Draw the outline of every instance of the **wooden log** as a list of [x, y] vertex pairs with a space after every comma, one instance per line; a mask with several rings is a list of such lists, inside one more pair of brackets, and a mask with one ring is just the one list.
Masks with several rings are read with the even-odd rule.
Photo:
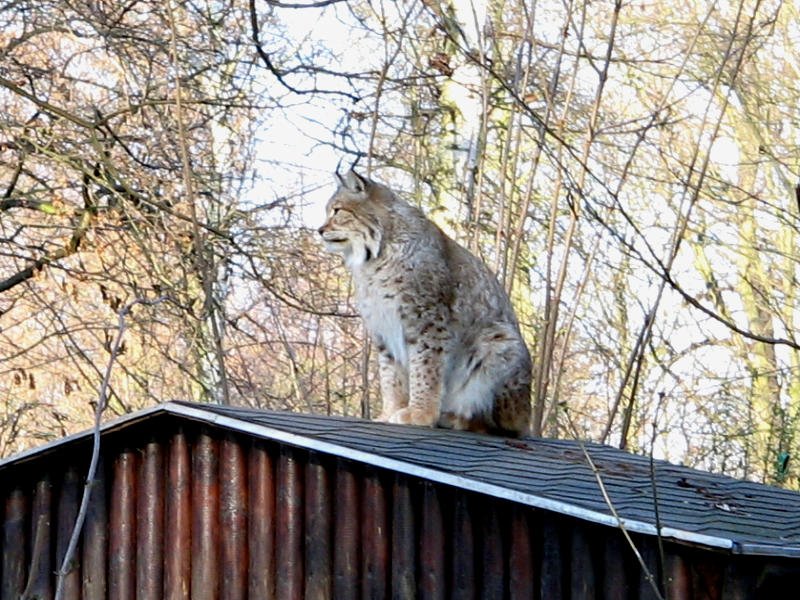
[[530, 516], [530, 509], [520, 505], [513, 505], [511, 512], [510, 540], [509, 559], [509, 594], [510, 600], [528, 600], [534, 597], [535, 591], [536, 572], [533, 558], [532, 535], [533, 534]]
[[595, 572], [591, 542], [591, 533], [586, 526], [579, 524], [574, 524], [571, 528], [570, 559], [570, 565], [569, 569], [570, 579], [571, 598], [594, 598], [596, 593]]
[[377, 472], [373, 469], [365, 469], [363, 481], [362, 510], [362, 599], [367, 600], [378, 600], [386, 597], [388, 587], [390, 536], [386, 502], [386, 490]]
[[26, 574], [26, 556], [28, 535], [26, 531], [26, 524], [28, 513], [28, 504], [26, 495], [22, 488], [14, 488], [7, 491], [5, 497], [3, 526], [1, 579], [0, 592], [0, 600], [18, 600], [24, 591]]
[[659, 594], [663, 594], [661, 587], [661, 569], [656, 542], [653, 538], [640, 536], [631, 536], [638, 549], [646, 568], [645, 570], [639, 565], [638, 597], [642, 600], [658, 600]]
[[275, 567], [275, 523], [276, 519], [275, 506], [275, 477], [274, 462], [269, 451], [261, 445], [254, 445], [249, 452], [248, 544], [249, 552], [248, 588], [250, 599], [274, 600], [276, 576]]
[[238, 440], [232, 437], [226, 437], [221, 444], [220, 474], [221, 492], [221, 510], [220, 514], [221, 530], [221, 600], [246, 600], [248, 584], [247, 494], [248, 474], [245, 453]]
[[505, 585], [506, 579], [505, 560], [503, 548], [503, 537], [498, 504], [491, 502], [486, 502], [483, 518], [481, 519], [482, 531], [482, 560], [483, 570], [481, 588], [481, 597], [486, 599], [499, 598], [505, 597]]
[[417, 547], [415, 519], [412, 497], [411, 482], [407, 476], [397, 473], [394, 478], [392, 496], [392, 503], [391, 592], [392, 598], [412, 598], [416, 596], [416, 565]]
[[[692, 577], [693, 597], [708, 600], [722, 600], [725, 568], [725, 561], [722, 556], [706, 552], [696, 554], [693, 558], [691, 566], [692, 570]], [[775, 598], [779, 594], [783, 594], [787, 591], [784, 586], [779, 586], [784, 589], [758, 589], [758, 597], [769, 598]]]
[[334, 520], [334, 538], [337, 544], [333, 562], [334, 574], [334, 597], [338, 600], [356, 600], [360, 594], [360, 557], [361, 543], [360, 502], [358, 486], [358, 476], [352, 463], [341, 459], [337, 461], [334, 497], [335, 503], [333, 508]]
[[478, 593], [478, 584], [476, 576], [475, 532], [474, 519], [471, 509], [471, 497], [463, 492], [455, 495], [453, 516], [452, 567], [452, 597], [456, 600], [474, 600]]
[[311, 454], [305, 470], [305, 561], [306, 568], [305, 595], [306, 600], [329, 600], [332, 596], [332, 538], [331, 496], [327, 469], [317, 454]]
[[[627, 541], [618, 529], [606, 530], [603, 542], [601, 546], [602, 552], [601, 564], [603, 573], [601, 597], [605, 600], [615, 600], [619, 598], [627, 598], [630, 594], [630, 590], [638, 587], [638, 563], [635, 570], [631, 568], [630, 564], [635, 560]], [[632, 578], [631, 574], [635, 572], [637, 578]]]
[[82, 600], [105, 600], [107, 596], [107, 565], [109, 536], [107, 490], [107, 475], [104, 461], [101, 455], [94, 480], [90, 484], [91, 489], [83, 531], [81, 554], [82, 568], [81, 572], [82, 586]]
[[51, 523], [53, 503], [52, 483], [48, 474], [35, 483], [31, 508], [31, 537], [32, 541], [30, 567], [25, 589], [22, 596], [22, 600], [51, 598], [54, 590], [52, 575], [55, 571], [51, 558], [51, 540], [53, 536]]
[[142, 454], [138, 480], [139, 488], [137, 495], [137, 547], [136, 572], [137, 600], [159, 600], [163, 597], [164, 587], [164, 550], [165, 479], [164, 466], [164, 453], [162, 445], [154, 440], [145, 445]]
[[425, 482], [422, 486], [422, 496], [420, 554], [420, 597], [433, 600], [442, 600], [446, 597], [445, 552], [445, 533], [439, 489], [433, 483]]
[[219, 512], [219, 453], [217, 441], [207, 433], [200, 433], [194, 442], [192, 456], [192, 513], [191, 596], [192, 600], [218, 600], [220, 591], [219, 550], [220, 533]]
[[[722, 597], [726, 600], [747, 600], [759, 597], [779, 597], [781, 589], [772, 590], [768, 589], [770, 578], [764, 576], [769, 574], [771, 569], [775, 568], [774, 564], [755, 563], [745, 558], [734, 557], [728, 560], [723, 572]], [[771, 579], [779, 586], [783, 586], [785, 579], [779, 578]], [[761, 589], [757, 589], [759, 581], [763, 584]], [[684, 563], [688, 563], [688, 560], [684, 559]]]
[[[680, 554], [673, 552], [669, 552], [665, 558], [665, 572], [666, 598], [669, 600], [692, 600], [692, 582], [690, 569], [686, 559]], [[726, 594], [726, 596], [732, 599], [736, 596]]]
[[109, 600], [134, 600], [136, 591], [136, 493], [137, 487], [136, 454], [129, 450], [123, 450], [117, 456], [114, 462], [111, 495], [112, 500], [109, 517], [109, 583]]
[[[68, 467], [64, 474], [58, 498], [56, 537], [56, 555], [55, 570], [60, 571], [73, 531], [80, 504], [81, 484], [80, 476], [74, 467]], [[78, 546], [69, 566], [69, 573], [64, 577], [63, 585], [63, 600], [80, 600], [81, 588], [81, 579], [80, 550]]]
[[565, 572], [564, 562], [565, 554], [562, 542], [559, 524], [553, 516], [549, 514], [543, 517], [542, 528], [542, 549], [540, 573], [540, 592], [539, 596], [543, 599], [548, 598], [562, 598], [566, 595], [563, 583]]
[[276, 546], [279, 550], [276, 557], [277, 577], [276, 583], [277, 597], [282, 600], [301, 600], [303, 596], [304, 568], [303, 559], [303, 465], [294, 451], [282, 446], [277, 466], [276, 533]]
[[192, 509], [191, 494], [192, 488], [191, 459], [188, 441], [184, 432], [179, 429], [172, 437], [169, 445], [167, 467], [165, 545], [168, 550], [165, 554], [164, 587], [166, 600], [189, 600], [191, 591], [191, 558], [192, 540], [191, 536], [192, 518]]

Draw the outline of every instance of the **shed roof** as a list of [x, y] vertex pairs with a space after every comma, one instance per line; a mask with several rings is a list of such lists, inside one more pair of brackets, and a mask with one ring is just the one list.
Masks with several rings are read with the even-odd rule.
[[[103, 426], [104, 436], [160, 414], [168, 414], [336, 456], [608, 526], [619, 527], [621, 522], [628, 531], [652, 535], [659, 533], [665, 538], [748, 555], [800, 557], [800, 493], [709, 473], [629, 453], [609, 446], [577, 441], [530, 438], [515, 440], [456, 431], [379, 423], [358, 419], [175, 402], [169, 402], [116, 420]], [[86, 431], [0, 461], [0, 473], [11, 465], [31, 460], [71, 442], [91, 436]]]

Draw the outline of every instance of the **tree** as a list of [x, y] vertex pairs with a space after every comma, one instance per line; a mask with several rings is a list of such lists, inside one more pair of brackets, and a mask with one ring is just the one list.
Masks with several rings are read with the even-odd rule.
[[0, 416], [0, 453], [86, 424], [119, 308], [138, 298], [161, 302], [135, 306], [112, 380], [110, 405], [116, 413], [173, 397], [319, 412], [369, 415], [378, 401], [372, 353], [351, 305], [347, 276], [313, 239], [312, 204], [321, 204], [336, 162], [353, 163], [420, 204], [443, 228], [483, 258], [510, 292], [535, 359], [534, 433], [583, 436], [737, 475], [796, 486], [797, 425], [800, 384], [797, 295], [798, 177], [797, 122], [797, 41], [789, 34], [798, 6], [769, 0], [675, 5], [610, 2], [298, 1], [250, 0], [246, 3], [21, 2], [2, 7], [0, 165], [0, 389], [7, 400]]

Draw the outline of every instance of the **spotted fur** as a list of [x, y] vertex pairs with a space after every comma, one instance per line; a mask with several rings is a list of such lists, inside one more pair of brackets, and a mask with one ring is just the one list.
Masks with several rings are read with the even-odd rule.
[[528, 429], [530, 414], [531, 359], [507, 294], [486, 265], [444, 233], [419, 210], [401, 199], [387, 187], [351, 171], [339, 179], [339, 187], [328, 203], [326, 223], [318, 230], [328, 251], [341, 254], [354, 279], [358, 310], [379, 351], [379, 367], [383, 409], [380, 419], [391, 422], [430, 425], [509, 435], [523, 435]]

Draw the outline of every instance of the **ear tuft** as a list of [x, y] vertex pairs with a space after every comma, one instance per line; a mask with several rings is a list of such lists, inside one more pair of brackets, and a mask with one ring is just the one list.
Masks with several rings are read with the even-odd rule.
[[339, 181], [340, 186], [350, 192], [360, 194], [365, 192], [369, 185], [370, 181], [353, 170], [351, 170], [343, 175], [337, 172], [336, 176]]

